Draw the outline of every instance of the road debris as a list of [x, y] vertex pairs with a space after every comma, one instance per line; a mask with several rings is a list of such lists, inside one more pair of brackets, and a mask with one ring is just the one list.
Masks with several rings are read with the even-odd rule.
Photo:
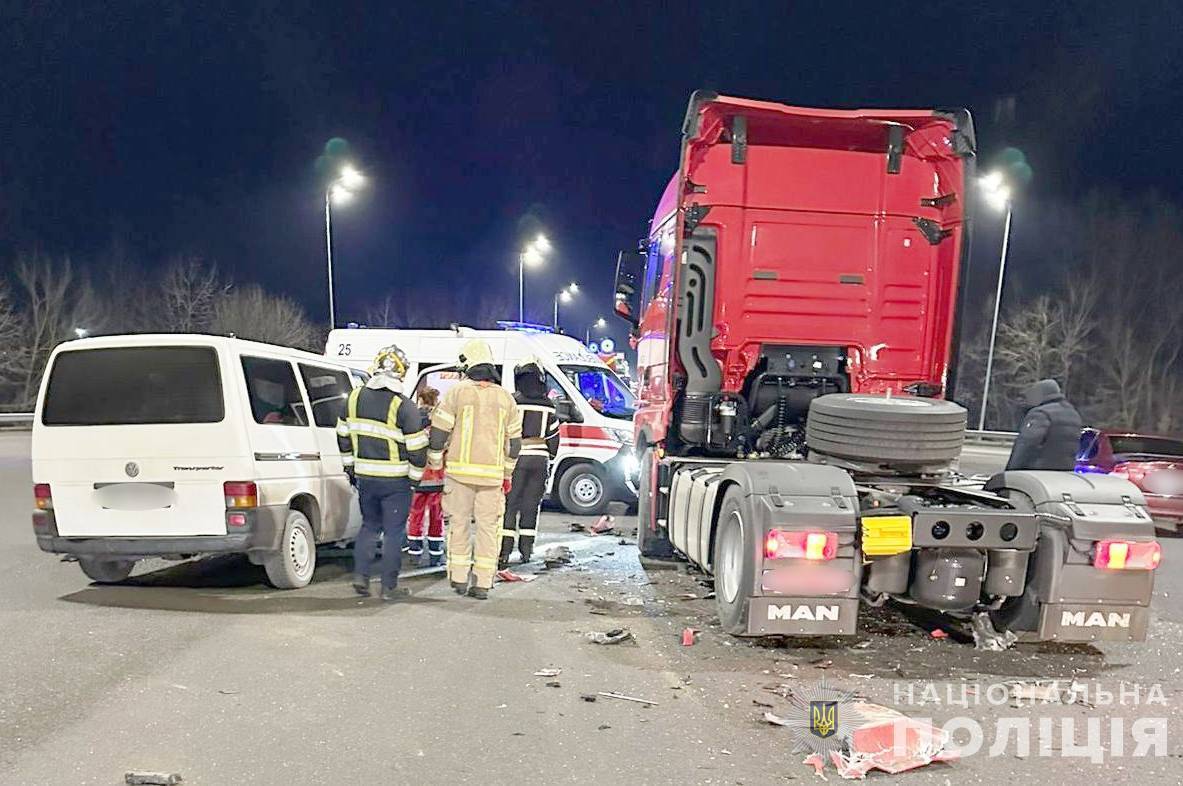
[[611, 726], [607, 724], [602, 724], [598, 726], [598, 730], [602, 731], [611, 729]]
[[1088, 709], [1096, 706], [1087, 700], [1087, 689], [1080, 683], [1073, 681], [1066, 683], [1057, 680], [1049, 681], [1035, 680], [1037, 681], [1014, 681], [1005, 683], [1009, 688], [1012, 707], [1030, 706], [1036, 704], [1075, 704]]
[[617, 628], [605, 632], [593, 631], [585, 633], [585, 638], [592, 643], [604, 645], [613, 645], [634, 639], [632, 632], [627, 628]]
[[551, 680], [545, 683], [546, 687], [555, 688], [561, 688], [561, 683], [557, 680]]
[[644, 602], [642, 598], [630, 596], [625, 598], [622, 602], [624, 606], [643, 606]]
[[573, 561], [573, 553], [569, 547], [561, 545], [556, 545], [548, 548], [542, 555], [543, 561], [546, 568], [550, 569], [571, 564]]
[[931, 638], [936, 639], [946, 639], [950, 636], [943, 630], [938, 628], [931, 631], [930, 634]]
[[987, 612], [973, 614], [971, 622], [971, 630], [975, 647], [978, 651], [993, 651], [998, 652], [1007, 650], [1016, 643], [1018, 639], [1015, 633], [1008, 630], [1000, 633], [993, 624]]
[[586, 702], [593, 703], [597, 701], [597, 696], [593, 694], [581, 694], [580, 698]]
[[697, 637], [700, 632], [698, 629], [688, 627], [683, 630], [682, 634], [681, 645], [685, 647], [693, 646], [697, 642]]
[[531, 582], [538, 578], [536, 574], [518, 574], [508, 569], [497, 571], [496, 576], [497, 580], [503, 582]]
[[130, 771], [125, 773], [125, 783], [129, 786], [174, 786], [183, 782], [182, 776], [178, 773], [149, 772], [145, 771]]
[[657, 702], [641, 698], [629, 696], [613, 692], [598, 692], [597, 696], [638, 703], [650, 706], [657, 706]]
[[540, 677], [556, 677], [560, 675], [563, 669], [555, 668], [544, 668], [535, 672], [533, 676]]
[[826, 658], [817, 658], [809, 662], [809, 664], [819, 669], [829, 669], [833, 664], [833, 660]]

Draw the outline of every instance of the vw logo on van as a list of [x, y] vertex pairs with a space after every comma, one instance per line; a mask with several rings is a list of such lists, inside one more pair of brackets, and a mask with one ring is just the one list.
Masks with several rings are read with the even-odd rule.
[[128, 462], [125, 466], [125, 472], [129, 478], [134, 478], [139, 475], [140, 469], [137, 463], [133, 462]]

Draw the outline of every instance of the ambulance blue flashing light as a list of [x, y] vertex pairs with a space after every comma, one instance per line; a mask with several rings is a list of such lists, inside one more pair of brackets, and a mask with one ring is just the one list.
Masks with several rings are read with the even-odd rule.
[[497, 321], [498, 329], [529, 333], [553, 333], [551, 326], [526, 322], [510, 321]]

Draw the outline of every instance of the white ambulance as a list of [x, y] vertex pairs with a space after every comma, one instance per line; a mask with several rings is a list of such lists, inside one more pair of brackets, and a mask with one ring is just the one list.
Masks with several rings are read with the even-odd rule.
[[513, 391], [513, 370], [519, 362], [535, 356], [545, 366], [548, 394], [559, 408], [561, 445], [548, 482], [549, 497], [574, 515], [601, 514], [613, 500], [636, 504], [636, 461], [632, 451], [634, 397], [628, 385], [576, 339], [536, 326], [512, 326], [500, 330], [454, 329], [389, 329], [350, 327], [331, 331], [326, 349], [327, 357], [365, 372], [380, 348], [395, 343], [405, 352], [410, 362], [406, 380], [406, 393], [413, 396], [421, 387], [433, 387], [442, 395], [461, 378], [457, 359], [464, 342], [477, 337], [488, 341], [501, 372], [504, 387]]

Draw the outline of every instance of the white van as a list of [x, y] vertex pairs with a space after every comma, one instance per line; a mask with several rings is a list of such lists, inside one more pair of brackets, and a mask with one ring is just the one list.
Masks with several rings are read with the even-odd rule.
[[229, 338], [201, 335], [128, 335], [69, 341], [54, 349], [43, 379], [32, 432], [32, 465], [35, 494], [34, 530], [41, 550], [76, 556], [85, 574], [99, 583], [126, 580], [138, 560], [149, 557], [182, 559], [201, 554], [239, 552], [265, 567], [270, 582], [279, 588], [299, 588], [309, 583], [316, 563], [316, 544], [350, 540], [360, 528], [360, 513], [340, 458], [334, 427], [350, 391], [365, 376], [324, 357], [292, 349]]
[[560, 449], [548, 481], [547, 493], [572, 514], [601, 514], [612, 500], [636, 504], [636, 460], [632, 451], [634, 398], [627, 384], [576, 339], [537, 328], [482, 330], [461, 327], [451, 330], [349, 328], [332, 330], [325, 353], [332, 359], [365, 371], [380, 348], [396, 343], [410, 359], [405, 392], [410, 395], [427, 385], [444, 393], [461, 378], [456, 360], [464, 343], [474, 338], [486, 339], [501, 370], [503, 386], [512, 391], [514, 366], [533, 356], [545, 366], [548, 393], [560, 408]]

